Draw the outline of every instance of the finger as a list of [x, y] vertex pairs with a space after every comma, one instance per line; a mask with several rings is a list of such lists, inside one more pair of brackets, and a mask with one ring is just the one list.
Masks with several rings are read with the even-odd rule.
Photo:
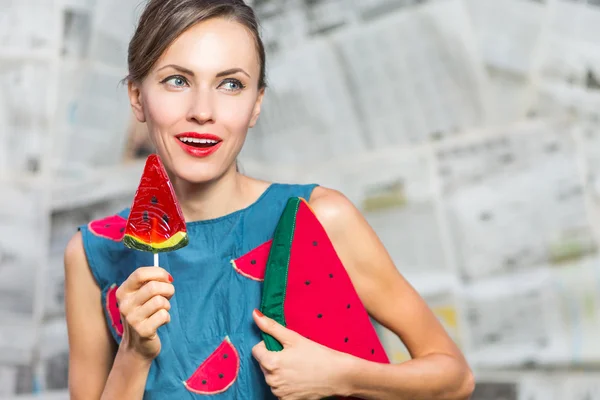
[[151, 316], [157, 312], [162, 309], [168, 311], [172, 308], [169, 300], [162, 296], [158, 295], [149, 299], [147, 302], [136, 308], [131, 312], [129, 318], [127, 319], [128, 323], [133, 324], [147, 319]]
[[269, 374], [269, 371], [268, 371], [259, 363], [260, 368], [262, 372], [265, 377]]
[[262, 367], [262, 363], [268, 353], [268, 351], [263, 340], [261, 342], [255, 345], [252, 349], [252, 354], [255, 359], [256, 359]]
[[283, 326], [274, 320], [262, 314], [259, 310], [254, 310], [253, 317], [255, 322], [261, 331], [268, 334], [272, 336], [284, 346], [293, 344], [298, 338], [298, 334], [295, 332]]
[[172, 282], [173, 280], [170, 274], [164, 269], [160, 267], [139, 267], [133, 272], [119, 288], [125, 294], [138, 290], [140, 288], [146, 283], [150, 281], [160, 281], [168, 283]]
[[145, 320], [138, 323], [134, 327], [140, 337], [148, 339], [153, 339], [156, 335], [157, 329], [162, 326], [170, 322], [170, 316], [169, 312], [164, 309], [161, 309], [155, 313]]
[[151, 281], [146, 283], [143, 287], [136, 291], [123, 296], [119, 303], [119, 308], [123, 314], [128, 315], [147, 302], [152, 298], [156, 296], [161, 296], [170, 299], [173, 295], [175, 291], [173, 284], [160, 281]]
[[175, 293], [175, 289], [173, 283], [167, 283], [160, 281], [151, 281], [146, 283], [138, 290], [133, 294], [134, 302], [135, 304], [140, 305], [144, 304], [152, 298], [156, 296], [162, 296], [168, 299], [172, 298], [173, 294]]
[[278, 355], [274, 353], [269, 351], [266, 347], [264, 341], [262, 341], [254, 346], [252, 350], [252, 354], [259, 364], [264, 375], [267, 376], [272, 373], [276, 371], [278, 367]]

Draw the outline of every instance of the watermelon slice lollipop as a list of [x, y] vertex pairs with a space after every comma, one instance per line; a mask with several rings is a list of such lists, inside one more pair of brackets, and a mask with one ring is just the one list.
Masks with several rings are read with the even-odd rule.
[[123, 239], [123, 243], [130, 248], [154, 253], [156, 265], [158, 253], [172, 251], [185, 247], [189, 241], [183, 215], [171, 183], [160, 159], [157, 154], [152, 154], [147, 159], [140, 183], [134, 198], [128, 219]]

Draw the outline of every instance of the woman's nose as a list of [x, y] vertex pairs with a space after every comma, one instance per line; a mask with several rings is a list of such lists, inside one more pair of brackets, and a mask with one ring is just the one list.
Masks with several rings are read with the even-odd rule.
[[203, 91], [198, 92], [200, 93], [196, 93], [188, 111], [188, 120], [195, 121], [200, 124], [205, 124], [213, 121], [213, 106], [211, 96], [209, 92]]

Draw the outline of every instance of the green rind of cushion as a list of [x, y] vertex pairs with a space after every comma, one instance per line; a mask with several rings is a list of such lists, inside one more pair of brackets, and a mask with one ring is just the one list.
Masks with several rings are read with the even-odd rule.
[[[286, 293], [288, 271], [297, 213], [302, 200], [299, 198], [295, 197], [289, 199], [277, 225], [274, 235], [266, 267], [260, 311], [266, 316], [274, 320], [280, 324], [286, 326], [284, 311], [284, 304]], [[268, 350], [273, 351], [281, 351], [283, 347], [280, 342], [270, 335], [263, 332], [262, 336]]]
[[151, 245], [131, 235], [125, 235], [123, 238], [123, 242], [127, 247], [141, 251], [156, 253], [174, 251], [184, 247], [188, 244], [189, 240], [186, 232], [178, 232], [167, 240], [163, 242]]

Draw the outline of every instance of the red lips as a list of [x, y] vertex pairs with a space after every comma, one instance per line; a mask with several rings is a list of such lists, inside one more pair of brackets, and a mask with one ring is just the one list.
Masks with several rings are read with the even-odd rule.
[[178, 143], [185, 152], [195, 157], [206, 157], [217, 151], [220, 147], [223, 141], [219, 136], [208, 133], [186, 132], [176, 135], [175, 137]]

